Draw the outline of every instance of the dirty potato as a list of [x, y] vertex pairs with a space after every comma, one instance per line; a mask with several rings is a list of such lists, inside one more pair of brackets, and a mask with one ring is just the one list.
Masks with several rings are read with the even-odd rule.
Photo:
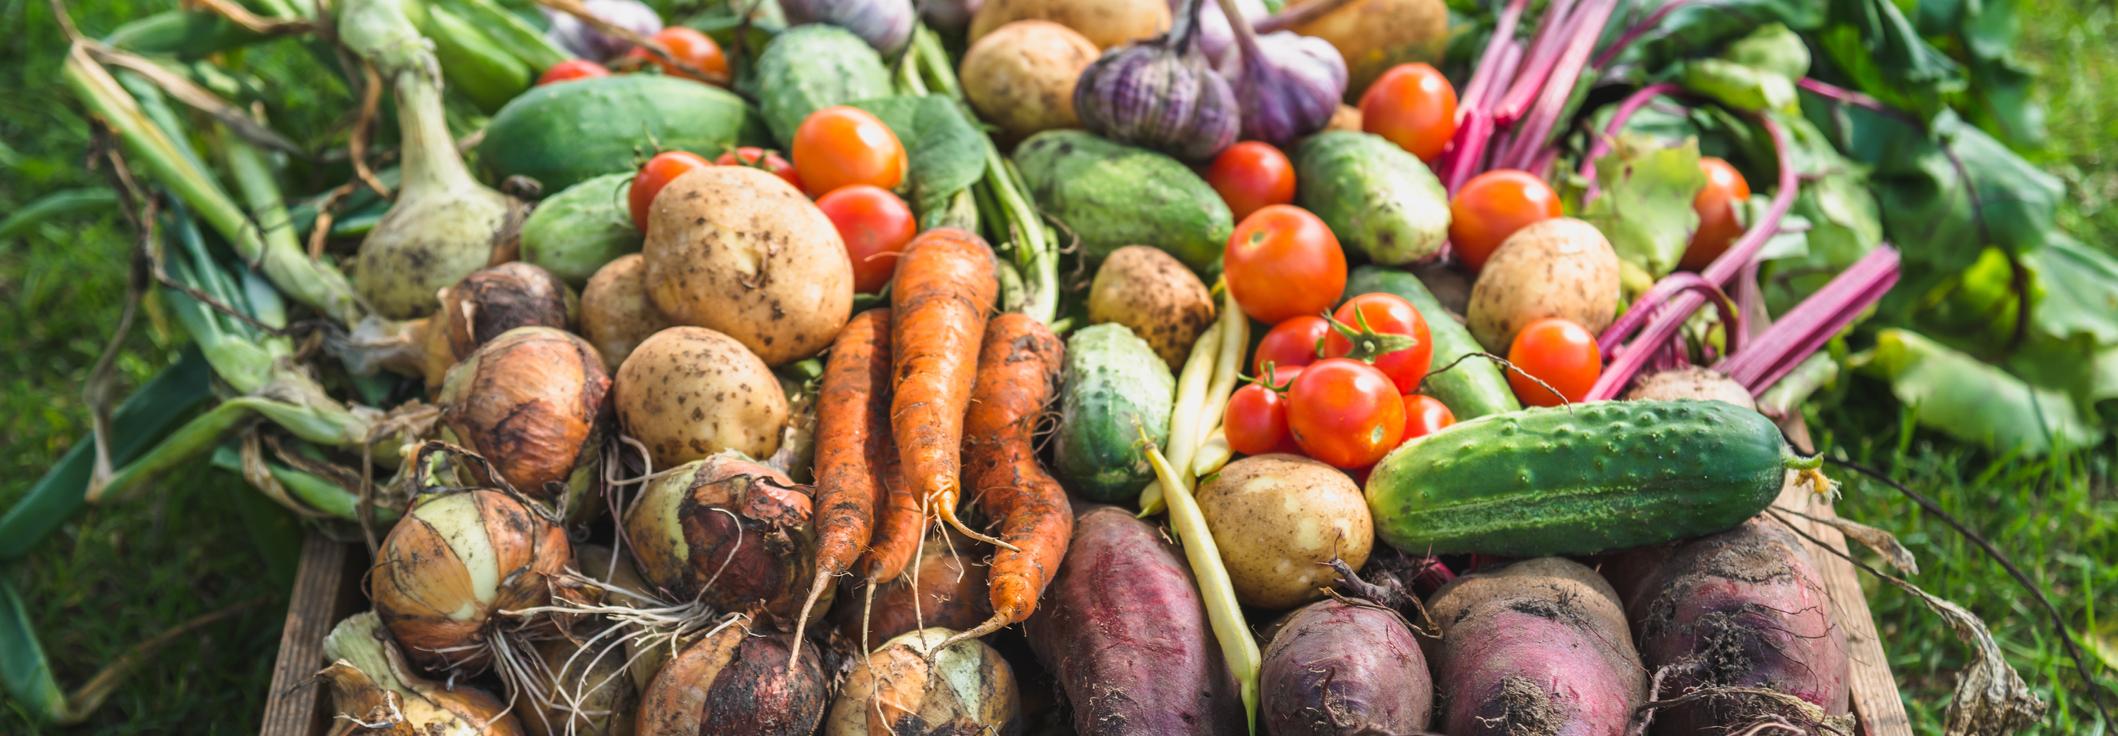
[[1113, 322], [1126, 326], [1144, 339], [1173, 370], [1180, 368], [1196, 339], [1215, 318], [1215, 309], [1209, 290], [1187, 267], [1165, 252], [1149, 246], [1133, 245], [1114, 250], [1095, 274], [1089, 296], [1089, 319], [1095, 323]]
[[626, 433], [647, 446], [657, 468], [669, 468], [732, 448], [754, 458], [767, 457], [776, 450], [791, 409], [778, 380], [760, 358], [731, 337], [706, 328], [678, 326], [656, 333], [634, 349], [618, 370], [614, 388], [617, 413]]
[[629, 254], [607, 263], [591, 277], [581, 296], [580, 321], [583, 334], [596, 347], [611, 370], [616, 370], [638, 344], [670, 325], [654, 308], [647, 297], [644, 278], [644, 257], [638, 254]]
[[1482, 345], [1498, 354], [1506, 352], [1516, 332], [1534, 320], [1553, 317], [1566, 319], [1598, 333], [1614, 320], [1620, 294], [1620, 262], [1608, 240], [1594, 226], [1574, 218], [1554, 218], [1522, 228], [1505, 240], [1486, 262], [1472, 288], [1467, 311], [1467, 326]]
[[1246, 605], [1271, 610], [1285, 610], [1322, 597], [1322, 589], [1337, 581], [1328, 563], [1336, 557], [1355, 569], [1365, 564], [1373, 545], [1372, 519], [1361, 489], [1343, 472], [1315, 460], [1288, 454], [1270, 454], [1237, 459], [1202, 485], [1197, 500], [1215, 540], [1224, 540], [1219, 551], [1239, 600]]

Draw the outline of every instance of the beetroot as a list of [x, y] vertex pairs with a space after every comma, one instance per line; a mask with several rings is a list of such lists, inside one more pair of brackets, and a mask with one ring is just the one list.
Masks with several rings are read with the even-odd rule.
[[1430, 613], [1442, 629], [1442, 638], [1430, 648], [1442, 709], [1438, 730], [1457, 736], [1615, 736], [1626, 733], [1631, 714], [1644, 700], [1648, 682], [1614, 592], [1592, 569], [1561, 558], [1537, 558], [1461, 577], [1438, 590], [1427, 603]]
[[1423, 654], [1407, 622], [1393, 610], [1370, 603], [1328, 599], [1299, 608], [1282, 622], [1265, 651], [1261, 676], [1260, 722], [1272, 736], [1380, 734], [1408, 734], [1424, 731], [1432, 715], [1433, 685]]

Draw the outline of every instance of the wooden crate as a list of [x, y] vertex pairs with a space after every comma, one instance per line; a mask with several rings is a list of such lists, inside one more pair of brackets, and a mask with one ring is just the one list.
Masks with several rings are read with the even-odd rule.
[[[331, 733], [331, 714], [324, 689], [316, 685], [312, 675], [322, 668], [321, 642], [335, 622], [366, 607], [359, 588], [367, 563], [366, 551], [356, 544], [341, 544], [313, 534], [305, 542], [267, 702], [262, 731], [263, 736], [324, 736]], [[1911, 728], [1862, 589], [1858, 571], [1847, 561], [1822, 549], [1811, 549], [1818, 561], [1836, 621], [1848, 633], [1852, 709], [1865, 736], [1909, 736]], [[1821, 518], [1834, 517], [1832, 506], [1821, 496], [1791, 487], [1775, 504]], [[1843, 536], [1829, 525], [1796, 519], [1805, 532], [1844, 553], [1847, 548]], [[1806, 451], [1811, 442], [1805, 426], [1788, 426], [1789, 437]]]

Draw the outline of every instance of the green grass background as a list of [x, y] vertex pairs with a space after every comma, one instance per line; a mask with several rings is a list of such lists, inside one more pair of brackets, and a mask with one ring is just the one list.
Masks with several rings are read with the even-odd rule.
[[[67, 733], [166, 734], [256, 733], [283, 618], [298, 533], [231, 473], [195, 468], [157, 484], [138, 497], [86, 511], [24, 562], [0, 570], [24, 594], [64, 685], [72, 688], [133, 644], [182, 620], [254, 597], [264, 603], [166, 648], [117, 693], [89, 724]], [[1876, 385], [1837, 386], [1812, 419], [1822, 441], [1895, 471], [2000, 544], [2051, 592], [2102, 668], [2118, 662], [2118, 494], [2112, 487], [2112, 444], [2064, 461], [2001, 461], [1914, 430]], [[14, 502], [89, 426], [79, 386], [118, 319], [131, 235], [106, 207], [62, 217], [0, 242], [0, 477], [0, 508]], [[2071, 185], [2062, 221], [2085, 241], [2111, 247], [2118, 232], [2118, 98], [2118, 12], [2102, 0], [2025, 0], [2021, 50], [2045, 71], [2041, 95], [2050, 111], [2051, 145], [2035, 157]], [[2088, 692], [2038, 611], [1993, 563], [1881, 485], [1850, 483], [1841, 513], [1896, 532], [1923, 561], [1919, 585], [1969, 608], [1989, 622], [2011, 661], [2055, 707], [2041, 730], [2056, 734], [2107, 732], [2084, 699]], [[89, 133], [57, 76], [64, 45], [44, 0], [0, 0], [0, 43], [0, 202], [0, 218], [54, 190], [102, 186], [101, 174], [86, 169]], [[1870, 600], [1914, 722], [1921, 732], [1938, 732], [1963, 649], [1915, 599], [1871, 584]], [[117, 369], [131, 386], [169, 362], [181, 338], [148, 313], [128, 342]], [[95, 35], [148, 11], [174, 7], [174, 0], [80, 0], [69, 7], [82, 30]], [[306, 88], [303, 74], [274, 74], [274, 96], [298, 101], [343, 98], [342, 88]], [[14, 703], [0, 704], [0, 733], [43, 733]], [[2118, 683], [2104, 668], [2104, 687]]]

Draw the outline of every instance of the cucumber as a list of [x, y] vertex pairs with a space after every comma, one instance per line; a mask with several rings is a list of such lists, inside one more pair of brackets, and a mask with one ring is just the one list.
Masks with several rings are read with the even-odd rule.
[[477, 151], [480, 166], [490, 183], [518, 175], [537, 180], [546, 192], [557, 192], [596, 176], [632, 170], [656, 151], [688, 150], [710, 159], [738, 145], [770, 145], [760, 118], [741, 98], [717, 87], [679, 78], [648, 74], [627, 74], [535, 87], [513, 99], [492, 117]]
[[1446, 239], [1451, 217], [1448, 195], [1438, 178], [1416, 157], [1390, 141], [1372, 134], [1346, 131], [1326, 131], [1309, 137], [1293, 150], [1299, 204], [1321, 218], [1347, 248], [1378, 264], [1401, 265], [1434, 260]]
[[1072, 490], [1097, 502], [1129, 503], [1154, 476], [1141, 439], [1141, 429], [1157, 447], [1167, 442], [1175, 388], [1174, 375], [1148, 344], [1123, 325], [1107, 323], [1080, 329], [1067, 342], [1059, 422], [1055, 438], [1055, 469]]
[[1122, 246], [1143, 244], [1161, 248], [1198, 273], [1208, 273], [1224, 250], [1234, 227], [1232, 213], [1214, 189], [1183, 163], [1152, 150], [1116, 143], [1081, 130], [1054, 130], [1036, 134], [1018, 146], [1012, 158], [1038, 207], [1063, 223], [1079, 239], [1090, 262], [1096, 262]]
[[1349, 277], [1344, 295], [1348, 297], [1375, 292], [1391, 293], [1404, 298], [1420, 311], [1428, 325], [1433, 346], [1431, 371], [1424, 382], [1424, 391], [1443, 402], [1459, 421], [1492, 414], [1519, 410], [1521, 406], [1498, 364], [1485, 358], [1464, 356], [1480, 353], [1484, 350], [1458, 318], [1447, 310], [1416, 276], [1398, 269], [1367, 265], [1355, 268]]
[[590, 179], [543, 199], [520, 226], [520, 259], [548, 270], [577, 289], [582, 288], [593, 274], [610, 261], [641, 249], [644, 236], [634, 227], [627, 201], [632, 173], [614, 173]]
[[775, 139], [790, 147], [795, 131], [810, 114], [822, 108], [892, 95], [895, 91], [888, 71], [878, 53], [857, 35], [829, 24], [806, 24], [789, 29], [777, 35], [759, 56], [756, 66], [756, 94], [767, 125]]
[[1516, 557], [1584, 554], [1658, 544], [1731, 529], [1765, 509], [1780, 494], [1787, 469], [1815, 470], [1821, 458], [1798, 456], [1771, 420], [1754, 411], [1718, 401], [1610, 401], [1487, 415], [1414, 440], [1389, 453], [1374, 469], [1365, 488], [1377, 535], [1396, 548], [1416, 553], [1472, 553]]

